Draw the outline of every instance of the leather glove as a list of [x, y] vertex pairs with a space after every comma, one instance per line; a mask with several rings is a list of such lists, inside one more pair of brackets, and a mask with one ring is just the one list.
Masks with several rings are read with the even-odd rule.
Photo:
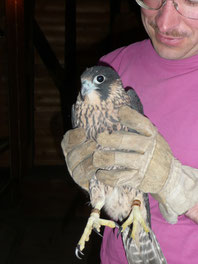
[[91, 140], [87, 141], [86, 139], [85, 130], [82, 128], [78, 128], [67, 131], [62, 140], [61, 145], [65, 158], [68, 170], [74, 181], [83, 188], [83, 189], [88, 190], [89, 186], [89, 181], [96, 171], [96, 169], [93, 165], [93, 153], [96, 148], [96, 142], [95, 142]]
[[[159, 205], [161, 212], [167, 221], [171, 223], [176, 223], [178, 215], [184, 214], [189, 209], [193, 207], [198, 201], [198, 170], [187, 166], [183, 166], [179, 161], [175, 159], [168, 144], [158, 132], [155, 126], [147, 118], [128, 107], [124, 105], [119, 112], [120, 122], [129, 128], [137, 131], [140, 134], [120, 131], [109, 134], [106, 132], [99, 134], [97, 140], [98, 144], [101, 145], [103, 150], [98, 150], [94, 153], [93, 160], [93, 166], [100, 168], [95, 176], [104, 183], [113, 186], [121, 186], [128, 185], [138, 189], [146, 193], [151, 193], [154, 198], [159, 201]], [[111, 166], [116, 169], [108, 170]]]

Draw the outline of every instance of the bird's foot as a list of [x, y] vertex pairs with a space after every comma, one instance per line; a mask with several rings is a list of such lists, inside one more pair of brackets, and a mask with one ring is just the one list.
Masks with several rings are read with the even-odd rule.
[[133, 202], [132, 206], [132, 210], [127, 219], [122, 225], [119, 233], [122, 232], [129, 226], [133, 223], [131, 235], [132, 239], [135, 240], [135, 238], [138, 226], [139, 226], [139, 223], [142, 226], [146, 233], [149, 233], [150, 229], [149, 228], [146, 224], [141, 213], [140, 207], [141, 205], [141, 201], [137, 199], [136, 198]]
[[75, 252], [76, 256], [80, 259], [82, 258], [79, 255], [79, 254], [84, 255], [82, 252], [85, 247], [85, 242], [89, 241], [89, 238], [91, 234], [92, 230], [101, 235], [100, 232], [100, 227], [103, 226], [107, 226], [111, 228], [113, 228], [117, 227], [117, 225], [114, 221], [102, 219], [100, 217], [100, 210], [95, 208], [91, 210], [92, 211], [85, 228], [83, 234], [80, 239], [77, 245]]

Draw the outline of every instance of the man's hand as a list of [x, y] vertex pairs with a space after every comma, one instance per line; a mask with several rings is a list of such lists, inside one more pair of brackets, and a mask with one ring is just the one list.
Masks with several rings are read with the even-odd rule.
[[87, 141], [86, 138], [85, 132], [83, 128], [78, 128], [67, 131], [61, 143], [61, 145], [65, 158], [66, 163], [70, 174], [76, 183], [86, 190], [88, 190], [89, 186], [89, 181], [91, 178], [95, 173], [96, 169], [93, 165], [93, 153], [96, 148], [96, 142], [95, 142], [91, 140]]
[[[197, 207], [194, 205], [198, 203], [198, 170], [187, 166], [183, 166], [179, 161], [175, 159], [168, 144], [153, 125], [147, 118], [126, 106], [121, 108], [119, 114], [120, 122], [133, 131], [135, 130], [139, 133], [121, 131], [110, 134], [106, 132], [99, 134], [96, 144], [93, 140], [87, 141], [84, 129], [80, 128], [69, 130], [65, 135], [61, 144], [68, 169], [75, 182], [88, 191], [90, 178], [95, 174], [100, 181], [112, 186], [121, 186], [128, 185], [147, 193], [151, 193], [154, 198], [159, 201], [159, 206], [162, 214], [169, 223], [177, 223], [177, 216], [184, 213], [193, 220], [196, 221]], [[111, 167], [118, 169], [104, 170]], [[102, 148], [96, 148], [98, 143]]]
[[198, 202], [194, 207], [188, 210], [185, 215], [192, 220], [197, 224], [198, 224]]
[[[141, 190], [142, 191], [148, 193], [158, 193], [164, 185], [168, 177], [173, 157], [171, 150], [169, 146], [150, 121], [146, 117], [126, 106], [120, 109], [119, 114], [121, 123], [128, 127], [130, 129], [139, 133], [125, 132], [114, 132], [111, 134], [105, 132], [98, 135], [97, 143], [109, 151], [104, 151], [100, 150], [95, 152], [93, 161], [95, 166], [104, 170], [98, 170], [97, 177], [105, 183], [113, 186], [120, 185], [130, 185]], [[119, 168], [116, 170], [105, 170], [105, 167], [114, 167], [112, 166]], [[124, 168], [124, 170], [120, 170], [120, 168]]]
[[[97, 139], [98, 144], [101, 145], [103, 150], [99, 150], [94, 153], [93, 160], [93, 165], [98, 168], [96, 175], [98, 179], [106, 184], [113, 186], [121, 186], [128, 185], [147, 193], [151, 193], [154, 198], [159, 201], [159, 205], [161, 212], [167, 221], [171, 223], [176, 223], [178, 215], [183, 214], [195, 205], [198, 201], [198, 170], [190, 167], [184, 166], [177, 160], [174, 157], [168, 144], [153, 125], [147, 118], [128, 107], [124, 106], [119, 111], [120, 122], [132, 130], [135, 130], [139, 133], [125, 132], [117, 132], [110, 134], [105, 132], [100, 134]], [[113, 167], [117, 169], [109, 170], [104, 168]]]

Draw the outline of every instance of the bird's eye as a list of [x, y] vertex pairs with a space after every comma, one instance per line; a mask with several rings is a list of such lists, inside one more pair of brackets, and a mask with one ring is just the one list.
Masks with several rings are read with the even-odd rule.
[[99, 84], [103, 83], [105, 81], [105, 77], [102, 75], [98, 75], [94, 78], [93, 82], [94, 80], [94, 83]]

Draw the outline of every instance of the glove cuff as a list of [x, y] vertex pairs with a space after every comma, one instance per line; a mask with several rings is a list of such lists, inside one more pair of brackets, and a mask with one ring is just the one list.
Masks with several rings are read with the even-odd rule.
[[151, 154], [151, 158], [150, 161], [147, 157], [148, 163], [148, 165], [144, 174], [145, 176], [142, 181], [139, 189], [144, 192], [148, 192], [153, 193], [157, 193], [162, 189], [166, 182], [169, 176], [170, 172], [171, 163], [173, 158], [171, 150], [169, 146], [164, 139], [159, 133], [157, 133], [155, 141], [155, 145], [153, 150]]
[[167, 221], [171, 223], [177, 223], [177, 216], [183, 214], [195, 205], [198, 201], [198, 170], [187, 166], [183, 166], [178, 160], [174, 159], [173, 158], [171, 166], [170, 174], [165, 184], [161, 190], [158, 194], [152, 194], [153, 197], [158, 200], [160, 204], [160, 208], [161, 212]]

